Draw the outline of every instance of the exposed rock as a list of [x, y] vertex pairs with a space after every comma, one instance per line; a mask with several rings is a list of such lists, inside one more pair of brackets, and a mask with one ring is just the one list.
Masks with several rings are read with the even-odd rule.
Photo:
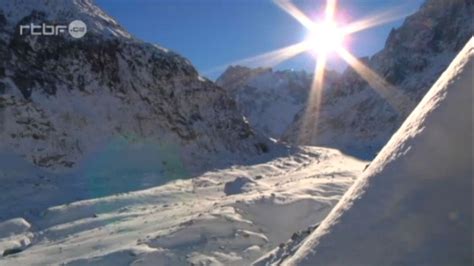
[[[183, 161], [185, 169], [205, 168], [224, 158], [239, 159], [241, 151], [248, 155], [256, 155], [267, 152], [273, 144], [255, 133], [243, 119], [234, 102], [224, 90], [200, 76], [188, 60], [164, 48], [134, 39], [116, 22], [88, 0], [62, 2], [42, 1], [5, 1], [0, 4], [0, 77], [1, 89], [0, 103], [8, 101], [8, 106], [2, 103], [0, 133], [0, 149], [13, 150], [35, 164], [50, 169], [63, 169], [75, 166], [90, 154], [119, 139], [132, 143], [143, 140], [154, 143], [162, 148], [165, 155], [173, 153], [178, 160]], [[88, 26], [88, 32], [82, 39], [74, 39], [68, 35], [50, 36], [19, 35], [18, 26], [24, 23], [62, 22], [66, 24], [75, 19], [82, 19]]]

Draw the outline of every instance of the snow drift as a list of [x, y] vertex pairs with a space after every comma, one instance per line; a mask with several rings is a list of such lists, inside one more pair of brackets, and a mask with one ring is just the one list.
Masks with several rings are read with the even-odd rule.
[[323, 222], [301, 245], [287, 260], [272, 259], [266, 264], [303, 265], [472, 265], [472, 179], [473, 175], [472, 158], [472, 127], [473, 123], [472, 110], [474, 39], [471, 39], [379, 154], [369, 167]]

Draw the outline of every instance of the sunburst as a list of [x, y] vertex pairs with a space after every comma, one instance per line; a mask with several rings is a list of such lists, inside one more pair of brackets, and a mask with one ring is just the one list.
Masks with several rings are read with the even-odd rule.
[[289, 0], [274, 0], [275, 4], [294, 18], [304, 26], [308, 31], [307, 37], [301, 42], [276, 50], [256, 56], [231, 63], [232, 64], [250, 64], [257, 63], [263, 66], [273, 66], [306, 51], [310, 51], [314, 56], [317, 63], [314, 72], [314, 76], [307, 104], [300, 127], [300, 141], [305, 142], [312, 138], [316, 137], [318, 121], [322, 96], [324, 85], [324, 75], [329, 55], [334, 53], [347, 62], [362, 78], [366, 80], [371, 87], [397, 109], [400, 109], [399, 102], [406, 100], [400, 92], [392, 85], [381, 77], [351, 54], [345, 46], [345, 40], [348, 35], [361, 31], [386, 23], [400, 19], [407, 14], [402, 7], [382, 12], [342, 26], [336, 19], [337, 5], [337, 0], [326, 0], [324, 16], [318, 22], [313, 20], [308, 17], [297, 7]]

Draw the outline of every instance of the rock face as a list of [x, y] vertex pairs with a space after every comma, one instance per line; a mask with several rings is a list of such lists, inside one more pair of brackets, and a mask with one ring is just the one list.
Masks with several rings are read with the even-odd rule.
[[473, 95], [474, 37], [469, 42], [439, 79], [366, 170], [321, 224], [299, 247], [296, 251], [279, 257], [269, 256], [258, 261], [266, 265], [362, 265], [472, 265], [472, 190], [473, 168], [472, 162], [473, 120], [472, 111]]
[[[164, 48], [134, 39], [111, 18], [88, 0], [60, 1], [18, 1], [0, 2], [0, 150], [12, 150], [39, 166], [51, 169], [62, 169], [75, 166], [88, 155], [117, 140], [133, 143], [143, 141], [151, 141], [162, 149], [164, 154], [174, 153], [191, 168], [208, 166], [215, 154], [229, 154], [229, 158], [237, 158], [241, 152], [252, 156], [268, 150], [270, 143], [264, 138], [254, 133], [238, 111], [235, 103], [224, 90], [200, 76], [188, 60]], [[87, 26], [87, 33], [82, 39], [74, 39], [66, 33], [55, 36], [34, 36], [26, 34], [20, 35], [20, 25], [35, 23], [66, 24], [77, 19], [84, 21]]]
[[[231, 66], [217, 79], [216, 83], [230, 92], [237, 103], [238, 107], [252, 126], [253, 127], [266, 135], [276, 139], [280, 139], [282, 135], [293, 121], [295, 115], [305, 106], [312, 83], [312, 75], [302, 71], [274, 71], [268, 68], [259, 68], [253, 69], [241, 66]], [[337, 73], [333, 72], [327, 72], [328, 84], [337, 77]]]
[[[312, 76], [299, 73], [285, 72], [273, 72], [267, 69], [259, 69], [251, 70], [240, 67], [229, 68], [218, 80], [218, 84], [231, 91], [238, 105], [251, 124], [271, 136], [293, 143], [334, 147], [348, 153], [368, 159], [373, 157], [401, 124], [474, 32], [472, 20], [474, 13], [472, 1], [460, 0], [428, 0], [418, 12], [408, 17], [400, 28], [392, 30], [386, 42], [385, 48], [370, 58], [361, 58], [362, 62], [390, 84], [388, 89], [394, 96], [383, 98], [361, 77], [350, 67], [338, 77], [328, 74], [325, 82], [327, 86], [323, 93], [319, 117], [309, 117], [317, 122], [316, 134], [309, 138], [300, 138], [301, 135], [308, 135], [302, 125], [307, 93], [311, 83]], [[295, 122], [287, 122], [294, 118]], [[282, 137], [281, 130], [285, 131]]]

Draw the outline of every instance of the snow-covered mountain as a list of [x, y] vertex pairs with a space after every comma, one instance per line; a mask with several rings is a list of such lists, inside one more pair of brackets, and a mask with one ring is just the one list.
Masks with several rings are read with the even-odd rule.
[[[327, 78], [318, 120], [314, 116], [309, 118], [317, 121], [317, 129], [311, 138], [300, 138], [308, 135], [303, 128], [302, 123], [307, 92], [311, 82], [311, 75], [286, 71], [278, 72], [262, 69], [251, 70], [241, 67], [231, 67], [217, 80], [218, 84], [230, 90], [240, 108], [253, 126], [274, 137], [279, 138], [282, 130], [288, 128], [281, 139], [292, 143], [334, 147], [349, 153], [366, 158], [372, 158], [405, 119], [474, 32], [474, 5], [472, 1], [456, 0], [452, 1], [442, 0], [428, 0], [421, 7], [419, 11], [408, 17], [400, 28], [392, 30], [386, 42], [385, 48], [370, 58], [360, 58], [364, 63], [389, 83], [386, 87], [390, 92], [388, 99], [381, 96], [362, 78], [352, 68], [348, 68], [339, 76], [331, 75]], [[289, 122], [294, 116], [295, 122]]]
[[[159, 164], [162, 169], [187, 169], [191, 171], [213, 165], [213, 158], [237, 158], [244, 152], [246, 157], [267, 152], [271, 145], [266, 139], [253, 132], [238, 110], [235, 103], [224, 90], [199, 75], [188, 60], [164, 48], [137, 40], [128, 33], [113, 19], [88, 0], [60, 1], [41, 1], [18, 0], [0, 2], [0, 149], [18, 154], [36, 165], [53, 170], [60, 170], [77, 166], [93, 154], [96, 162], [105, 149], [112, 155], [120, 154], [119, 150], [131, 150], [145, 146], [153, 151], [153, 155], [138, 163], [149, 160], [152, 165]], [[74, 39], [66, 32], [57, 36], [35, 36], [28, 34], [19, 34], [21, 25], [48, 23], [52, 25], [67, 24], [74, 20], [82, 20], [87, 26], [87, 33], [83, 38]], [[111, 167], [115, 166], [113, 161], [105, 161]]]
[[[238, 107], [252, 126], [252, 127], [273, 138], [280, 139], [283, 133], [287, 130], [289, 125], [294, 121], [296, 115], [305, 105], [312, 82], [312, 75], [303, 71], [295, 71], [291, 70], [283, 71], [274, 71], [269, 68], [259, 68], [253, 69], [241, 66], [230, 66], [216, 81], [215, 83], [228, 90], [237, 103]], [[338, 77], [336, 72], [328, 71], [326, 75], [329, 84]]]
[[434, 265], [472, 265], [472, 223], [473, 155], [472, 151], [473, 133], [473, 121], [472, 107], [473, 103], [474, 39], [472, 37], [459, 54], [393, 136], [366, 170], [314, 232], [301, 243], [290, 243], [287, 249], [283, 246], [259, 261], [258, 265]]
[[[312, 138], [304, 140], [304, 144], [331, 146], [359, 156], [370, 157], [381, 148], [429, 89], [474, 32], [474, 24], [472, 19], [474, 15], [474, 5], [472, 1], [456, 0], [452, 1], [442, 0], [428, 0], [421, 6], [420, 10], [406, 19], [400, 28], [391, 30], [383, 50], [371, 57], [361, 60], [391, 85], [384, 87], [393, 95], [385, 98], [378, 93], [352, 69], [348, 68], [324, 96], [320, 110], [316, 133]], [[302, 128], [301, 114], [299, 118], [285, 135], [286, 139], [294, 142], [298, 141]]]
[[[187, 60], [163, 48], [138, 41], [125, 32], [119, 25], [88, 1], [19, 1], [0, 2], [0, 203], [0, 265], [26, 265], [253, 265], [301, 264], [321, 265], [472, 265], [472, 83], [473, 39], [440, 78], [373, 162], [362, 161], [333, 149], [318, 147], [285, 148], [286, 154], [274, 155], [278, 147], [251, 130], [239, 112], [240, 108], [228, 95], [246, 87], [247, 78], [240, 78], [240, 72], [258, 85], [251, 93], [253, 97], [270, 97], [271, 92], [279, 95], [273, 99], [289, 106], [307, 92], [300, 79], [311, 81], [307, 74], [235, 67], [228, 71], [226, 79], [236, 86], [224, 89], [200, 77]], [[86, 22], [90, 32], [83, 38], [18, 36], [17, 26], [29, 20], [65, 23], [78, 18]], [[354, 106], [372, 92], [356, 74], [349, 70], [326, 91], [337, 102], [348, 105], [352, 94]], [[445, 23], [444, 27], [465, 23], [464, 12], [472, 12], [471, 2], [447, 1], [443, 17], [453, 12], [453, 24]], [[212, 167], [215, 156], [228, 162], [232, 158], [247, 157], [249, 164], [234, 164], [230, 167], [213, 169], [185, 179], [187, 169]], [[445, 54], [434, 52], [423, 54], [435, 70], [458, 48], [454, 47]], [[402, 83], [418, 78], [417, 82], [432, 77], [423, 71], [406, 75]], [[376, 103], [385, 106], [385, 101], [368, 99], [366, 107], [376, 113]], [[442, 47], [451, 47], [443, 27], [438, 29], [446, 42]], [[353, 112], [341, 104], [340, 111], [350, 119]], [[282, 87], [271, 88], [279, 74]], [[431, 5], [445, 2], [429, 1], [423, 8], [428, 11]], [[344, 94], [343, 85], [355, 90], [349, 95]], [[401, 49], [411, 43], [407, 41], [390, 49]], [[50, 171], [72, 167], [72, 172]], [[262, 116], [270, 117], [270, 111], [261, 111]], [[269, 150], [266, 156], [252, 156]], [[463, 6], [469, 9], [465, 11], [454, 8]], [[399, 51], [402, 59], [407, 51]], [[286, 86], [294, 81], [298, 86]]]

